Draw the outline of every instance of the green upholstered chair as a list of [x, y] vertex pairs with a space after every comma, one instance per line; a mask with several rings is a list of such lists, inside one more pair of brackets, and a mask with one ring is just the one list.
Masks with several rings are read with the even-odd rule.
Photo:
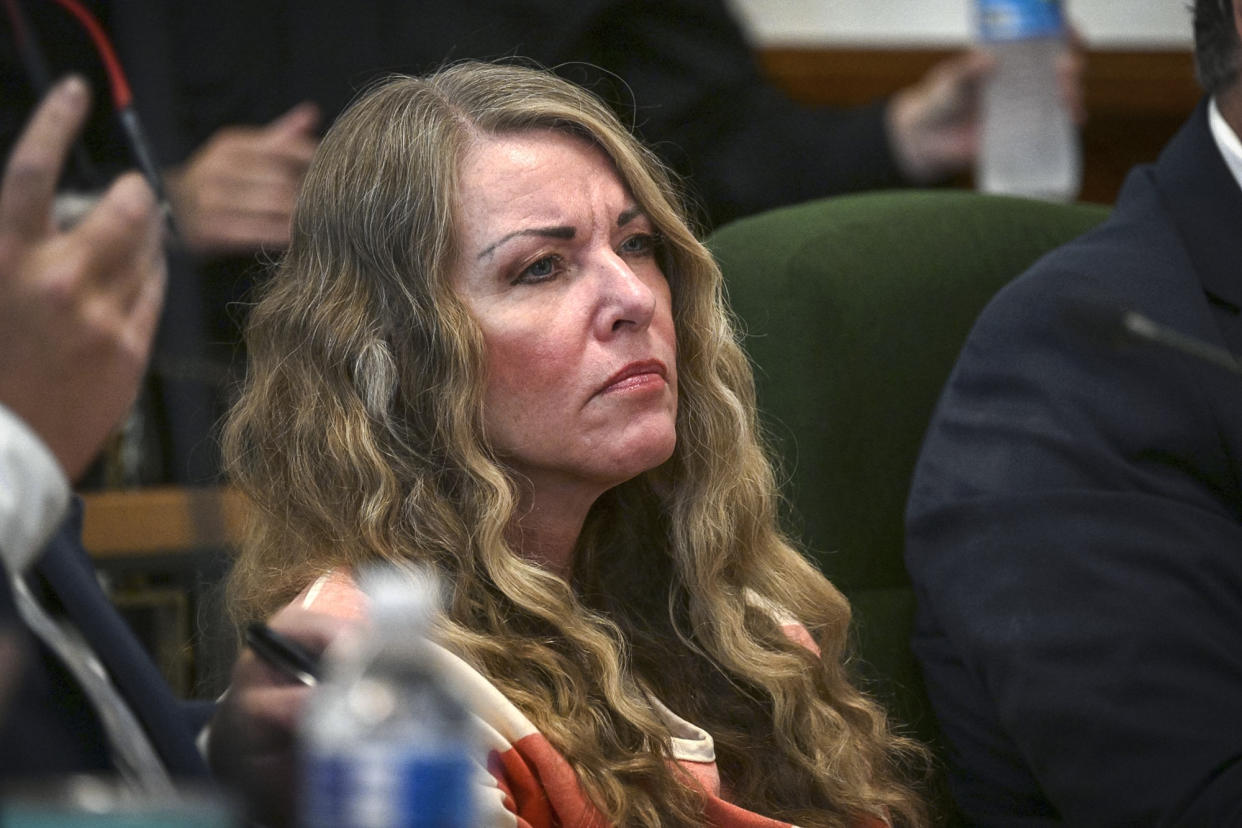
[[727, 292], [755, 367], [761, 414], [781, 464], [790, 511], [788, 526], [827, 575], [850, 599], [854, 609], [856, 674], [909, 732], [935, 745], [937, 731], [909, 645], [915, 600], [903, 565], [903, 513], [910, 477], [930, 414], [973, 320], [991, 296], [1043, 254], [1103, 220], [1109, 209], [1094, 205], [1061, 205], [954, 190], [889, 192], [837, 197], [768, 212], [721, 227], [707, 241], [723, 268]]

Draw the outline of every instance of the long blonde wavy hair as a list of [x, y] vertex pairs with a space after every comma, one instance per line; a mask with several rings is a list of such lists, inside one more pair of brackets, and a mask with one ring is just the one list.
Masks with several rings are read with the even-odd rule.
[[[925, 822], [924, 806], [900, 778], [922, 759], [919, 747], [889, 731], [882, 710], [852, 686], [843, 663], [850, 615], [846, 599], [780, 534], [775, 480], [758, 432], [752, 375], [724, 304], [720, 271], [689, 227], [674, 184], [662, 166], [596, 97], [546, 72], [515, 65], [462, 63], [423, 78], [392, 77], [363, 95], [328, 132], [310, 168], [294, 215], [291, 245], [248, 319], [249, 370], [225, 430], [225, 455], [232, 478], [255, 505], [253, 525], [230, 577], [230, 596], [238, 621], [272, 613], [325, 571], [383, 560], [431, 564], [449, 586], [443, 642], [477, 668], [528, 716], [570, 763], [590, 800], [616, 825], [703, 825], [703, 796], [671, 760], [671, 735], [651, 706], [653, 696], [713, 734], [724, 787], [735, 804], [806, 826], [851, 825], [863, 815], [888, 815], [899, 825]], [[570, 583], [518, 555], [507, 532], [519, 503], [514, 480], [489, 446], [483, 428], [484, 355], [481, 334], [448, 282], [458, 245], [455, 225], [458, 166], [470, 137], [546, 129], [563, 130], [600, 146], [662, 237], [659, 258], [672, 290], [680, 385], [675, 453], [667, 462], [606, 493], [592, 506], [578, 544]], [[787, 639], [770, 607], [780, 607], [804, 624], [821, 647], [818, 655]]]

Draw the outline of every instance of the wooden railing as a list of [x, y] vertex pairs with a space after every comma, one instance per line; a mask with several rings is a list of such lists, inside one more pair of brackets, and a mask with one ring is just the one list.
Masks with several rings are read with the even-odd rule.
[[84, 495], [83, 542], [109, 588], [110, 596], [132, 626], [177, 694], [184, 697], [213, 698], [224, 689], [236, 650], [236, 635], [225, 611], [221, 585], [241, 533], [243, 502], [238, 493], [222, 488], [176, 488], [170, 487], [89, 493]]
[[233, 546], [241, 531], [243, 502], [237, 493], [225, 488], [199, 488], [159, 487], [83, 494], [84, 506], [83, 542], [91, 556], [98, 560]]

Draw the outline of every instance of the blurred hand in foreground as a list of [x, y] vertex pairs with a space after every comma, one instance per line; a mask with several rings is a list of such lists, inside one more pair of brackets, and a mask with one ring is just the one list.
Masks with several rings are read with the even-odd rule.
[[[251, 819], [268, 826], [293, 825], [297, 795], [297, 725], [311, 688], [293, 679], [247, 649], [243, 651], [234, 668], [228, 693], [219, 705], [211, 726], [209, 762], [217, 777], [244, 799]], [[301, 644], [307, 651], [319, 655], [351, 622], [291, 605], [278, 612], [267, 624], [272, 630]]]
[[164, 294], [166, 274], [161, 241], [161, 217], [149, 185], [135, 172], [119, 177], [79, 224], [70, 230], [57, 231], [52, 216], [55, 189], [65, 157], [87, 114], [90, 96], [82, 79], [71, 78], [56, 85], [35, 112], [11, 154], [0, 189], [0, 400], [42, 437], [71, 481], [84, 471], [108, 435], [133, 404], [147, 361]]

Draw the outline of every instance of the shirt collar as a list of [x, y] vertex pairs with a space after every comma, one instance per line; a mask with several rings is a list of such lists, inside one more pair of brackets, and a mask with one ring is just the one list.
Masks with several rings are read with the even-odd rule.
[[1239, 187], [1242, 188], [1242, 142], [1221, 114], [1216, 100], [1214, 97], [1210, 103], [1208, 117], [1210, 131], [1220, 152]]

